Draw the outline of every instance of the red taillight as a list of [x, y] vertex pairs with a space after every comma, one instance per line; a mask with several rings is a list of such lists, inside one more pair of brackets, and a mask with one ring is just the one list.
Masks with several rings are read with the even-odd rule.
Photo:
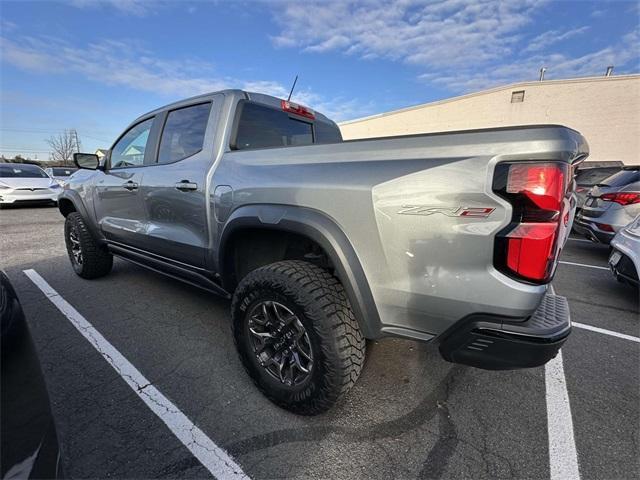
[[315, 114], [313, 110], [307, 107], [285, 100], [281, 100], [281, 106], [282, 110], [291, 113], [304, 117], [311, 119], [315, 119]]
[[594, 225], [601, 230], [604, 231], [613, 233], [615, 231], [612, 226], [608, 224], [598, 223], [594, 222]]
[[557, 243], [560, 225], [563, 220], [568, 220], [568, 202], [564, 202], [569, 182], [569, 166], [561, 163], [507, 163], [499, 164], [496, 170], [493, 187], [494, 192], [507, 199], [513, 207], [513, 221], [496, 237], [495, 264], [497, 268], [505, 273], [536, 283], [544, 283], [550, 280], [559, 250]]
[[554, 261], [554, 247], [557, 229], [557, 225], [552, 223], [525, 223], [519, 225], [507, 235], [508, 242], [507, 249], [507, 267], [520, 275], [531, 279], [540, 280], [544, 279], [548, 273], [548, 263]]
[[615, 192], [611, 193], [607, 193], [600, 196], [600, 199], [617, 203], [621, 205], [628, 205], [640, 203], [640, 193], [636, 192]]
[[559, 211], [565, 189], [564, 174], [563, 170], [554, 164], [514, 164], [509, 167], [508, 178], [506, 188], [507, 193], [518, 194], [523, 194], [528, 198], [538, 207], [543, 210], [552, 210]]

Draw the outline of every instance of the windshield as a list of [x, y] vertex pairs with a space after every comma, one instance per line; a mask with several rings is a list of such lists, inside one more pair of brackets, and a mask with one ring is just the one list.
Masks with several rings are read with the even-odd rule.
[[5, 164], [6, 165], [0, 165], [0, 178], [48, 178], [48, 175], [39, 167], [34, 165], [18, 164], [9, 165]]
[[50, 170], [52, 170], [52, 175], [55, 176], [60, 177], [64, 177], [69, 176], [74, 173], [77, 169], [73, 168], [62, 168], [54, 167]]

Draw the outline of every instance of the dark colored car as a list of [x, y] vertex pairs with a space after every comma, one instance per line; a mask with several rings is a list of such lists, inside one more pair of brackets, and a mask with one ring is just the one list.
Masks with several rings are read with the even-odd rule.
[[640, 212], [640, 166], [625, 166], [621, 170], [605, 179], [590, 189], [583, 207], [580, 212], [576, 215], [573, 227], [576, 232], [595, 242], [608, 244], [618, 231], [633, 221]]
[[591, 188], [605, 179], [621, 170], [622, 166], [611, 166], [585, 167], [583, 164], [579, 169], [575, 176], [577, 201], [577, 214], [581, 210], [586, 200], [587, 194]]
[[62, 476], [60, 464], [60, 453], [55, 424], [51, 412], [48, 394], [43, 378], [38, 357], [18, 298], [7, 276], [0, 270], [1, 367], [1, 385], [0, 424], [1, 450], [0, 460], [1, 466], [0, 475], [3, 479], [12, 478], [58, 478]]

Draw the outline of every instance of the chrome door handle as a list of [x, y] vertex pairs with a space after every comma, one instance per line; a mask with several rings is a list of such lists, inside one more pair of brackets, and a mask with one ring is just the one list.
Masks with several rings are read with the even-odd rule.
[[194, 191], [198, 189], [198, 185], [196, 183], [185, 180], [182, 181], [175, 184], [175, 188], [181, 191]]
[[123, 185], [124, 188], [130, 191], [138, 189], [139, 185], [138, 183], [131, 181], [129, 181], [124, 184]]

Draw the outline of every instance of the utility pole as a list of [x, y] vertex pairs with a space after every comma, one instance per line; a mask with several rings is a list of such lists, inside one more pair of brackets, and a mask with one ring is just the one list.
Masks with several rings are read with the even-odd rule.
[[79, 153], [80, 153], [80, 143], [78, 137], [77, 130], [73, 129], [72, 132], [75, 140], [76, 152]]
[[75, 148], [77, 153], [80, 153], [80, 144], [76, 128], [71, 131], [73, 132], [73, 136], [75, 140]]

